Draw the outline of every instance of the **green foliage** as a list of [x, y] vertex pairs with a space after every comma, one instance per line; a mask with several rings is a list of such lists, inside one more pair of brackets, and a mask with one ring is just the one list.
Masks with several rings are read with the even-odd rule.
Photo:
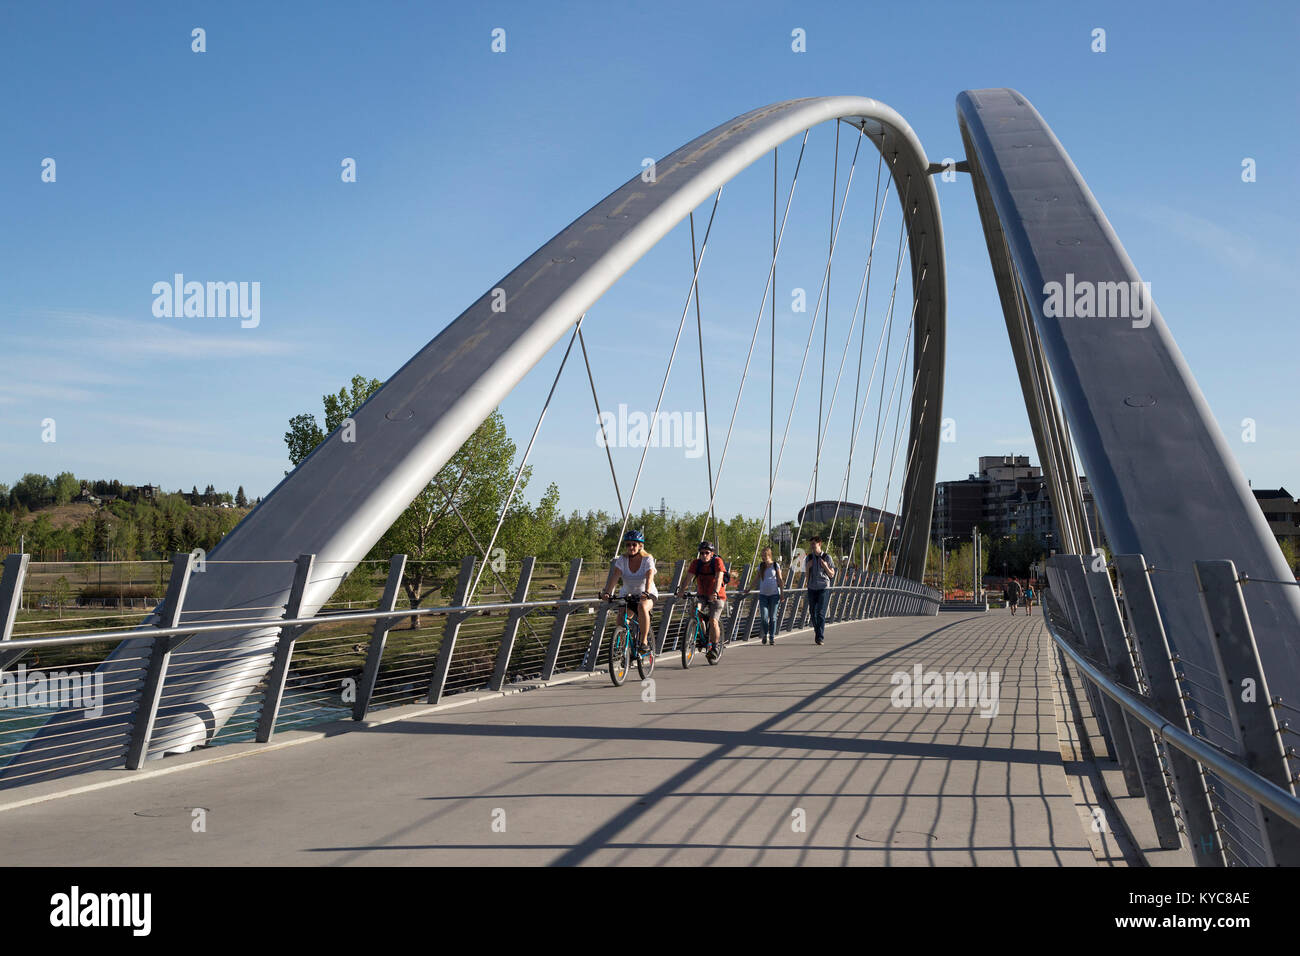
[[1297, 570], [1298, 562], [1296, 546], [1293, 538], [1287, 537], [1277, 537], [1278, 543], [1288, 567], [1293, 573]]

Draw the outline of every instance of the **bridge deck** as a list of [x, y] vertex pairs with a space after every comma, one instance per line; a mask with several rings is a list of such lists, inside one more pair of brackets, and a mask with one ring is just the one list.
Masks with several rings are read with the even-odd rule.
[[[317, 741], [4, 811], [0, 817], [7, 864], [305, 865], [620, 864], [1094, 865], [1067, 783], [1057, 736], [1047, 641], [1040, 618], [992, 613], [881, 620], [833, 626], [823, 648], [801, 633], [774, 646], [735, 647], [716, 668], [700, 660], [684, 673], [676, 656], [661, 659], [651, 702], [634, 676], [616, 690], [604, 676], [342, 733]], [[1000, 671], [1000, 711], [988, 720], [972, 707], [893, 708], [890, 675], [916, 664], [928, 671]], [[191, 830], [193, 807], [207, 808], [205, 833]]]

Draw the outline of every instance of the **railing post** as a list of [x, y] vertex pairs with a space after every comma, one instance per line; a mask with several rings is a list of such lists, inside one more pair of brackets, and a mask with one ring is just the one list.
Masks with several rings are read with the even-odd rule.
[[[1183, 696], [1179, 688], [1171, 651], [1155, 599], [1145, 560], [1142, 555], [1119, 555], [1114, 558], [1129, 619], [1129, 628], [1138, 660], [1153, 707], [1172, 724], [1188, 733], [1192, 731]], [[1175, 747], [1165, 745], [1163, 749], [1188, 840], [1188, 848], [1197, 866], [1225, 866], [1224, 854], [1216, 836], [1217, 826], [1203, 773], [1195, 760]], [[1208, 849], [1202, 841], [1209, 841]]]
[[[1087, 650], [1084, 627], [1073, 587], [1066, 573], [1066, 556], [1058, 555], [1049, 559], [1049, 577], [1054, 574], [1053, 590], [1058, 593], [1058, 604], [1075, 636], [1083, 642], [1082, 649]], [[1114, 746], [1106, 712], [1102, 705], [1104, 695], [1088, 681], [1081, 679], [1081, 684], [1101, 736], [1113, 754]]]
[[[1086, 580], [1087, 571], [1080, 556], [1072, 555], [1063, 559], [1064, 571], [1078, 611], [1080, 627], [1079, 635], [1084, 641], [1089, 656], [1100, 665], [1106, 665], [1107, 658], [1097, 615], [1090, 600]], [[1128, 722], [1122, 709], [1107, 695], [1098, 693], [1106, 714], [1114, 756], [1121, 769], [1130, 796], [1142, 796], [1144, 792], [1142, 778], [1138, 769], [1136, 753], [1128, 728]]]
[[555, 671], [568, 619], [576, 607], [570, 603], [575, 595], [581, 572], [583, 558], [576, 558], [571, 561], [569, 574], [556, 607], [556, 612], [540, 678], [543, 682], [551, 680]]
[[828, 596], [829, 613], [827, 623], [839, 623], [842, 619], [842, 608], [849, 576], [849, 570], [846, 564], [838, 567], [832, 583], [833, 590]]
[[[440, 645], [429, 687], [427, 698], [429, 704], [434, 705], [440, 703], [445, 687], [460, 627], [464, 620], [470, 616], [470, 612], [448, 612], [445, 624], [444, 636]], [[469, 589], [477, 557], [468, 554], [462, 561], [451, 606], [458, 607], [466, 607], [470, 598]]]
[[662, 654], [666, 641], [673, 613], [678, 602], [677, 593], [684, 575], [686, 561], [683, 559], [676, 562], [668, 591], [668, 597], [663, 601], [660, 624], [656, 637], [655, 652], [656, 656]]
[[800, 611], [800, 599], [802, 595], [798, 590], [803, 572], [791, 570], [790, 575], [789, 588], [790, 596], [783, 601], [784, 607], [780, 607], [784, 625], [780, 630], [787, 631], [793, 631], [796, 620]]
[[596, 669], [607, 620], [609, 614], [613, 605], [609, 602], [601, 601], [597, 608], [589, 645], [584, 657], [582, 669], [591, 673]]
[[[736, 641], [739, 629], [743, 599], [737, 596], [731, 617], [727, 624], [727, 629], [724, 639], [728, 641]], [[747, 586], [751, 570], [751, 565], [747, 564], [742, 567], [739, 577], [739, 583], [733, 593], [737, 595], [741, 595]]]
[[[0, 579], [0, 643], [10, 640], [21, 601], [22, 589], [28, 566], [30, 555], [24, 553], [7, 555], [3, 565], [3, 575]], [[13, 651], [0, 651], [0, 672], [23, 656], [26, 649]]]
[[[144, 765], [156, 720], [157, 712], [172, 652], [180, 643], [174, 636], [155, 638], [152, 642], [144, 683], [139, 694], [125, 762], [126, 769], [137, 770]], [[187, 552], [173, 554], [171, 577], [157, 626], [163, 628], [178, 628], [194, 560], [193, 553]]]
[[833, 621], [837, 623], [846, 620], [847, 603], [851, 594], [852, 571], [846, 563], [839, 570], [837, 589], [834, 598], [834, 616]]
[[798, 626], [800, 607], [806, 600], [806, 592], [802, 586], [807, 576], [806, 571], [797, 572], [798, 576], [795, 580], [792, 590], [796, 592], [790, 602], [790, 610], [787, 630], [795, 630]]
[[[1290, 777], [1273, 699], [1269, 694], [1253, 631], [1233, 561], [1194, 561], [1198, 590], [1223, 684], [1225, 701], [1240, 746], [1242, 762], [1251, 770], [1293, 795], [1296, 790]], [[1253, 801], [1267, 865], [1300, 866], [1300, 831], [1278, 817], [1266, 807]]]
[[[487, 688], [492, 691], [500, 691], [504, 685], [510, 659], [520, 624], [526, 613], [525, 609], [514, 608], [510, 610], [501, 640], [493, 674]], [[527, 601], [527, 595], [535, 563], [535, 556], [530, 556], [523, 559], [513, 602], [522, 603]]]
[[[353, 719], [359, 721], [365, 718], [372, 698], [387, 637], [395, 618], [379, 618], [374, 623], [366, 660], [353, 708]], [[377, 610], [384, 612], [393, 612], [398, 599], [407, 558], [406, 554], [393, 554], [390, 560], [390, 568], [384, 591]]]
[[[1164, 849], [1178, 849], [1181, 845], [1165, 778], [1151, 731], [1144, 725], [1125, 713], [1124, 718], [1133, 747], [1138, 771], [1160, 845]], [[1105, 660], [1121, 684], [1126, 684], [1141, 694], [1141, 687], [1121, 620], [1109, 573], [1104, 567], [1100, 572], [1084, 567], [1084, 577], [1092, 607], [1097, 618]]]
[[[255, 740], [260, 743], [266, 743], [271, 739], [282, 703], [293, 652], [298, 637], [307, 630], [308, 625], [281, 626], [274, 654], [257, 728]], [[296, 560], [295, 574], [284, 617], [291, 620], [299, 617], [306, 590], [314, 564], [315, 554], [302, 554]]]
[[761, 584], [761, 562], [754, 571], [756, 579], [751, 586], [752, 595], [750, 607], [745, 626], [743, 640], [748, 641], [752, 638], [755, 622], [758, 618], [760, 602], [760, 598], [758, 589]]

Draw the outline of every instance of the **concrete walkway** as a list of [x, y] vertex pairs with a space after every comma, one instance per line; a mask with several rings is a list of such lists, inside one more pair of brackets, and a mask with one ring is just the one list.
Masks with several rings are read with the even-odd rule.
[[[619, 689], [603, 676], [347, 732], [308, 743], [208, 764], [227, 747], [200, 753], [194, 767], [0, 812], [5, 863], [12, 865], [666, 865], [1095, 865], [1065, 777], [1057, 736], [1047, 639], [1039, 616], [946, 615], [834, 625], [823, 648], [801, 633], [772, 646], [733, 646], [717, 668], [698, 660], [684, 673], [676, 655], [660, 659], [651, 696], [634, 675]], [[891, 707], [891, 675], [918, 664], [926, 671], [999, 671], [999, 714], [986, 720], [976, 707]], [[2, 804], [22, 799], [22, 790], [4, 792]]]

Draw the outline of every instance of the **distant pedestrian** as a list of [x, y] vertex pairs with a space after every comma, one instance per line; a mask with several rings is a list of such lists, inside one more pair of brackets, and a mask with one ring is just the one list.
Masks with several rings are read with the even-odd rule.
[[1032, 584], [1027, 583], [1025, 590], [1025, 608], [1032, 608], [1034, 605], [1034, 601], [1035, 593]]
[[818, 535], [811, 538], [812, 551], [805, 556], [806, 581], [809, 615], [814, 629], [815, 643], [821, 646], [824, 642], [825, 612], [827, 590], [831, 584], [835, 569], [829, 557], [822, 549], [822, 540]]
[[761, 613], [762, 643], [774, 645], [778, 614], [778, 608], [784, 582], [784, 573], [780, 563], [774, 560], [772, 548], [768, 547], [763, 549], [758, 571], [758, 601]]
[[1021, 587], [1017, 579], [1011, 577], [1007, 582], [1004, 589], [1004, 595], [1005, 603], [1010, 607], [1012, 616], [1014, 615], [1022, 594]]

